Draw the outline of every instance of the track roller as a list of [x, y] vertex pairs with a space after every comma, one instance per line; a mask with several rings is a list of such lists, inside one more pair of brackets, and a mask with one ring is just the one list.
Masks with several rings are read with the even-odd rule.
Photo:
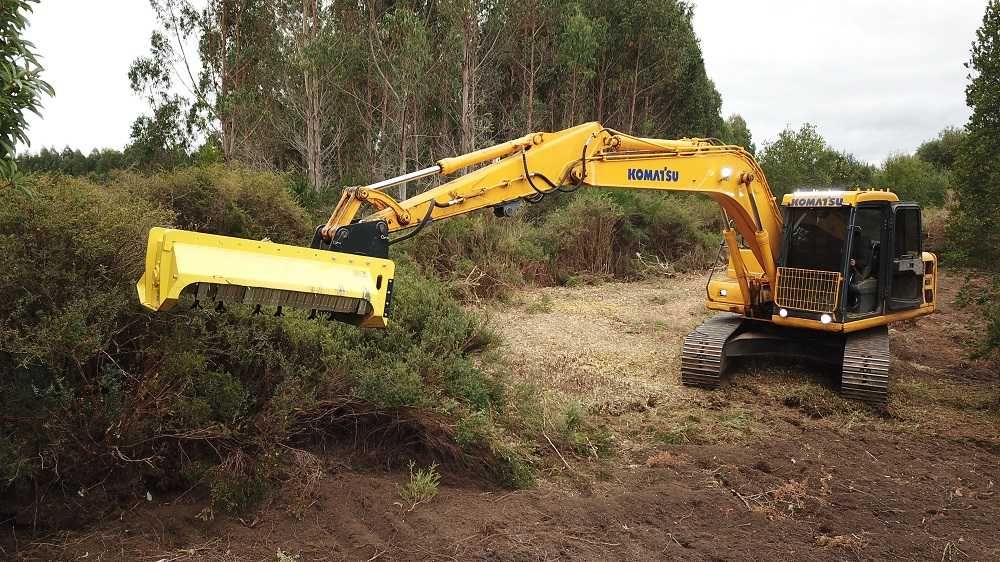
[[841, 395], [847, 398], [858, 400], [877, 407], [883, 407], [887, 404], [888, 396], [890, 357], [888, 330], [888, 326], [881, 326], [858, 332], [847, 334], [844, 349], [841, 376]]
[[681, 383], [687, 386], [694, 386], [713, 389], [718, 388], [721, 376], [725, 368], [725, 343], [741, 325], [744, 319], [737, 314], [721, 313], [707, 320], [685, 337], [682, 349], [681, 362]]

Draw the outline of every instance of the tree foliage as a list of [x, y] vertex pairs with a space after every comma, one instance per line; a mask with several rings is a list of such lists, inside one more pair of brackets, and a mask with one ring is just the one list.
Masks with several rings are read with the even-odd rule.
[[873, 183], [876, 187], [887, 188], [893, 191], [903, 200], [909, 200], [916, 201], [926, 206], [940, 206], [944, 204], [947, 190], [952, 186], [951, 174], [944, 170], [915, 155], [892, 155], [885, 160], [882, 167], [874, 176]]
[[8, 183], [14, 183], [18, 171], [15, 157], [15, 145], [21, 143], [28, 145], [26, 113], [30, 111], [37, 114], [40, 108], [42, 95], [54, 95], [51, 86], [39, 77], [42, 69], [32, 44], [22, 37], [27, 23], [27, 16], [32, 10], [32, 6], [38, 0], [5, 0], [0, 6], [0, 151], [0, 179]]
[[961, 149], [961, 145], [966, 136], [966, 130], [955, 127], [949, 127], [942, 130], [935, 139], [929, 140], [921, 144], [916, 151], [916, 156], [925, 161], [930, 163], [943, 170], [951, 170]]
[[[1000, 286], [1000, 211], [1000, 0], [990, 0], [987, 4], [981, 27], [977, 31], [971, 51], [969, 82], [966, 89], [966, 101], [972, 112], [954, 164], [958, 201], [948, 232], [951, 240], [950, 257], [963, 264], [980, 267], [993, 273], [993, 294]], [[993, 298], [984, 302], [988, 324], [984, 346], [986, 350], [997, 350], [1000, 346], [1000, 300]]]
[[965, 263], [997, 270], [1000, 259], [1000, 223], [996, 220], [1000, 213], [1000, 1], [992, 0], [987, 5], [982, 24], [978, 30], [971, 50], [970, 81], [966, 89], [966, 100], [972, 112], [966, 128], [968, 132], [961, 144], [961, 149], [954, 163], [958, 200], [958, 204], [950, 231], [955, 246], [954, 257]]
[[805, 123], [797, 131], [786, 127], [775, 140], [765, 144], [759, 156], [759, 160], [767, 176], [770, 185], [775, 194], [779, 196], [800, 188], [841, 187], [845, 188], [864, 187], [870, 185], [875, 170], [873, 166], [860, 161], [851, 154], [832, 149], [818, 131], [815, 125]]
[[130, 165], [125, 154], [120, 151], [111, 149], [92, 150], [89, 154], [85, 154], [79, 150], [66, 147], [60, 151], [53, 148], [47, 148], [43, 147], [39, 152], [20, 155], [17, 160], [19, 170], [26, 173], [35, 173], [54, 172], [76, 176], [94, 174], [103, 175], [115, 170], [126, 169]]
[[[449, 155], [519, 136], [530, 130], [557, 130], [589, 119], [645, 136], [722, 136], [721, 98], [707, 75], [692, 24], [692, 6], [677, 0], [642, 0], [627, 3], [590, 0], [529, 0], [519, 3], [484, 0], [449, 0], [354, 3], [330, 0], [256, 2], [213, 0], [201, 5], [187, 0], [154, 0], [161, 27], [152, 37], [150, 54], [137, 60], [132, 69], [133, 86], [150, 100], [155, 110], [134, 126], [133, 142], [152, 158], [191, 151], [200, 137], [214, 138], [226, 160], [300, 172], [315, 189], [397, 174]], [[194, 56], [180, 47], [196, 42], [203, 69], [196, 75], [186, 70]]]
[[738, 114], [732, 114], [722, 124], [721, 140], [726, 143], [743, 147], [752, 154], [756, 154], [756, 146], [753, 141], [750, 129], [744, 118]]

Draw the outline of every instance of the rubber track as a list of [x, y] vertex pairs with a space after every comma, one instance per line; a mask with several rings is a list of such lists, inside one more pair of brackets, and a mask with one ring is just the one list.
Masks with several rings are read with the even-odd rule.
[[685, 337], [682, 349], [681, 362], [681, 381], [683, 385], [715, 389], [719, 386], [722, 373], [725, 367], [724, 347], [727, 340], [740, 326], [743, 320], [740, 315], [729, 313], [721, 313], [707, 320]]
[[841, 377], [841, 395], [847, 398], [858, 400], [875, 406], [884, 407], [888, 398], [890, 355], [888, 329], [886, 325], [858, 332], [847, 334], [844, 350]]

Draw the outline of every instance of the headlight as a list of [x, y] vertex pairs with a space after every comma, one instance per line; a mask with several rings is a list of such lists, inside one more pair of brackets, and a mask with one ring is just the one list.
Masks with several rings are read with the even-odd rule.
[[724, 297], [728, 296], [728, 292], [727, 289], [723, 289], [725, 288], [719, 290], [719, 295], [723, 297]]
[[778, 313], [781, 318], [785, 318], [788, 316], [788, 312], [786, 308], [783, 308], [779, 309]]
[[832, 318], [830, 314], [822, 314], [820, 318], [821, 323], [826, 324], [828, 324], [832, 322]]

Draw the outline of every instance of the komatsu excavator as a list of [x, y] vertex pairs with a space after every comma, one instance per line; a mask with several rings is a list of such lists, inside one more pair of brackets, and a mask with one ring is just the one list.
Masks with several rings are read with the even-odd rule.
[[[490, 207], [500, 216], [509, 216], [520, 202], [536, 202], [547, 194], [591, 187], [701, 193], [717, 202], [723, 214], [728, 266], [723, 275], [713, 270], [706, 285], [706, 306], [717, 313], [684, 338], [680, 378], [685, 385], [716, 388], [730, 358], [745, 356], [796, 356], [840, 366], [842, 395], [876, 405], [886, 404], [889, 384], [888, 324], [932, 313], [937, 305], [937, 259], [922, 249], [920, 206], [899, 200], [893, 192], [877, 190], [801, 191], [785, 195], [779, 206], [758, 163], [742, 148], [707, 139], [662, 140], [632, 136], [590, 122], [560, 132], [532, 134], [471, 153], [438, 161], [434, 166], [366, 186], [345, 188], [329, 222], [317, 228], [309, 248], [160, 228], [150, 231], [144, 274], [137, 287], [141, 303], [152, 310], [170, 309], [185, 292], [204, 305], [240, 303], [256, 307], [294, 307], [310, 311], [310, 317], [322, 316], [370, 328], [385, 327], [392, 312], [394, 265], [389, 258], [390, 245], [415, 235], [432, 222]], [[386, 188], [429, 177], [455, 175], [453, 179], [400, 202], [385, 192]], [[359, 218], [363, 206], [373, 212]], [[413, 229], [392, 239], [391, 233]]]

